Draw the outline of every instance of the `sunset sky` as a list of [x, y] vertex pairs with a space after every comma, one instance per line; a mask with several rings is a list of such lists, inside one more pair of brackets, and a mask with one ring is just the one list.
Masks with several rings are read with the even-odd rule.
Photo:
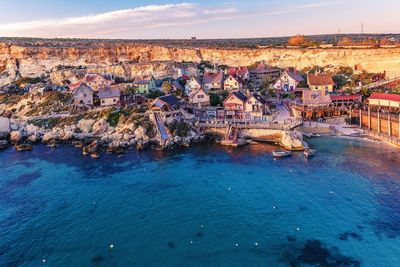
[[400, 27], [400, 18], [397, 13], [400, 8], [400, 1], [394, 0], [299, 0], [209, 1], [190, 1], [185, 2], [169, 0], [150, 1], [134, 0], [20, 0], [0, 0], [0, 36], [15, 37], [62, 37], [97, 38], [151, 39], [156, 38], [189, 38], [194, 35], [200, 38], [236, 38], [286, 36], [297, 34], [319, 34], [336, 33], [340, 27], [342, 33], [361, 33], [361, 22], [364, 22], [365, 33], [399, 33]]

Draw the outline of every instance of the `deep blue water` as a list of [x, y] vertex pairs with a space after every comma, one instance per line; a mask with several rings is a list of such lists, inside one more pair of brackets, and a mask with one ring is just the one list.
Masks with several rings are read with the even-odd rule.
[[270, 153], [273, 147], [266, 145], [249, 146], [239, 149], [231, 149], [215, 146], [200, 146], [173, 152], [129, 151], [124, 156], [104, 155], [96, 160], [81, 155], [81, 151], [70, 146], [58, 147], [53, 150], [43, 146], [36, 146], [32, 152], [17, 153], [11, 149], [0, 151], [0, 266], [400, 266], [400, 150], [387, 146], [344, 139], [322, 138], [310, 141], [319, 152], [313, 160], [306, 161], [300, 153], [291, 158], [274, 161]]

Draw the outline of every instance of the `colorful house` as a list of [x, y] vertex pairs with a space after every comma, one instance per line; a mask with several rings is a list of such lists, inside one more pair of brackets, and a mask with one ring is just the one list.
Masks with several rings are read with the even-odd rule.
[[93, 99], [94, 91], [91, 87], [84, 83], [81, 83], [79, 86], [74, 89], [73, 94], [74, 104], [77, 105], [93, 106]]
[[138, 91], [138, 93], [145, 94], [149, 93], [149, 91], [154, 90], [156, 89], [155, 80], [153, 76], [151, 74], [150, 76], [138, 77], [136, 77], [133, 83], [133, 85]]
[[171, 111], [177, 109], [181, 100], [174, 95], [169, 94], [169, 95], [162, 96], [157, 98], [152, 102], [151, 106], [151, 110], [156, 111]]
[[186, 83], [185, 90], [186, 95], [191, 95], [189, 94], [193, 91], [195, 91], [201, 88], [201, 82], [195, 77], [191, 77], [189, 81]]
[[230, 90], [228, 91], [234, 90], [238, 90], [240, 89], [240, 85], [237, 79], [236, 79], [231, 75], [230, 75], [224, 80], [223, 87], [224, 85], [224, 90]]
[[205, 107], [210, 106], [210, 97], [206, 92], [204, 89], [200, 88], [196, 90], [191, 92], [189, 95], [189, 103], [193, 104], [193, 105], [198, 107], [201, 108]]
[[120, 100], [120, 90], [116, 88], [106, 87], [102, 87], [104, 88], [100, 88], [98, 92], [98, 96], [100, 100], [100, 105], [103, 106], [111, 106], [119, 104]]
[[244, 94], [238, 91], [234, 91], [236, 92], [231, 92], [228, 97], [224, 100], [223, 105], [225, 110], [228, 111], [244, 111], [245, 109], [245, 105], [247, 98]]
[[264, 80], [271, 78], [275, 78], [279, 77], [281, 72], [280, 69], [276, 69], [268, 66], [266, 66], [263, 64], [259, 64], [255, 69], [251, 70], [250, 69], [249, 76], [250, 79], [253, 83], [253, 87], [258, 88], [262, 86]]
[[206, 92], [219, 91], [222, 89], [223, 72], [211, 73], [208, 72], [204, 74], [203, 81], [203, 85]]
[[295, 70], [296, 71], [289, 70], [285, 70], [281, 75], [276, 82], [273, 87], [274, 88], [281, 91], [288, 92], [293, 92], [297, 90], [297, 86], [302, 82], [304, 82], [304, 80], [302, 76]]
[[249, 114], [252, 119], [257, 119], [261, 120], [266, 113], [267, 112], [267, 108], [266, 101], [261, 95], [255, 93], [250, 95], [251, 96], [247, 98], [245, 106], [245, 112]]
[[373, 94], [368, 98], [368, 104], [371, 106], [375, 106], [381, 108], [395, 108], [399, 109], [400, 107], [400, 95], [394, 94], [375, 93], [371, 93]]
[[107, 87], [112, 86], [110, 85], [114, 83], [114, 80], [110, 74], [86, 74], [84, 79], [84, 83], [85, 83], [89, 86], [95, 91], [97, 92], [100, 88], [105, 87]]
[[307, 82], [309, 86], [309, 88], [313, 91], [320, 90], [324, 90], [329, 92], [329, 93], [333, 92], [334, 81], [333, 80], [331, 75], [327, 74], [313, 74], [309, 73], [308, 75], [307, 73]]

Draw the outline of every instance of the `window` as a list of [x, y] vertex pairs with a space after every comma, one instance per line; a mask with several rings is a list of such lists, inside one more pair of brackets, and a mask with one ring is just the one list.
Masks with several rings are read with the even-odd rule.
[[85, 99], [87, 96], [87, 94], [85, 92], [84, 95]]
[[116, 99], [114, 97], [113, 102], [116, 102]]
[[104, 104], [105, 102], [105, 100], [100, 101]]
[[327, 86], [325, 86], [325, 89], [328, 90], [330, 88]]
[[204, 97], [204, 95], [197, 95], [198, 100], [199, 99], [203, 99]]
[[319, 89], [318, 86], [315, 86], [315, 89], [318, 90]]

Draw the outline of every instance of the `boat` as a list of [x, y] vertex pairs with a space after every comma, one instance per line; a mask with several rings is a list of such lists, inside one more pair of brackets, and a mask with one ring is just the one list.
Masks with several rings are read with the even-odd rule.
[[292, 156], [292, 155], [291, 151], [273, 151], [272, 154], [274, 158], [281, 158], [288, 157]]
[[16, 151], [31, 151], [33, 149], [31, 144], [18, 144], [20, 145], [15, 145], [15, 147], [14, 147]]
[[316, 150], [310, 149], [306, 149], [304, 152], [305, 157], [308, 158], [314, 156], [316, 152]]

